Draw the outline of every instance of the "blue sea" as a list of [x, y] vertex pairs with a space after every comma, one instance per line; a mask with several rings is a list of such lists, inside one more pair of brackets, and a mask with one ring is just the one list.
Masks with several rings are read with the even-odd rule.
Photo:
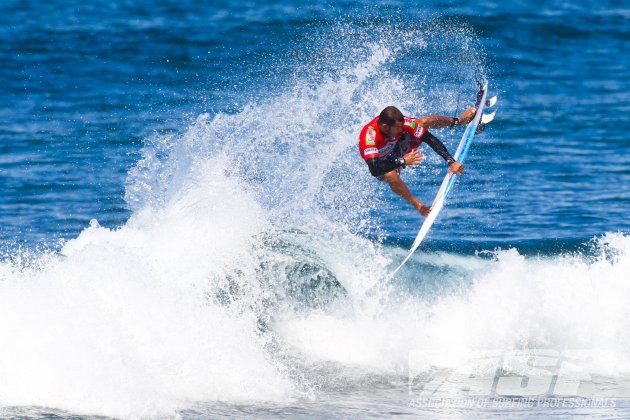
[[[302, 418], [431, 417], [481, 418], [582, 416], [607, 418], [630, 417], [630, 91], [629, 79], [630, 9], [627, 2], [512, 1], [382, 1], [209, 1], [3, 0], [0, 9], [0, 418], [67, 418], [94, 416], [118, 418], [298, 417]], [[496, 119], [475, 140], [446, 205], [419, 251], [395, 277], [389, 276], [408, 250], [423, 220], [411, 206], [370, 175], [357, 149], [359, 130], [387, 105], [395, 105], [408, 116], [457, 115], [474, 104], [478, 80], [488, 80], [490, 95], [498, 95]], [[402, 171], [402, 178], [417, 197], [430, 204], [447, 170], [441, 158], [424, 145], [425, 163]], [[458, 127], [433, 131], [453, 153], [464, 131]]]

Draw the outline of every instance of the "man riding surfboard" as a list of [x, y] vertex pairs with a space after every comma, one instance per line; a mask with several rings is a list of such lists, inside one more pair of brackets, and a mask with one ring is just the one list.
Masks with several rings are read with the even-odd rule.
[[469, 124], [475, 113], [475, 108], [469, 108], [458, 118], [434, 115], [418, 118], [405, 117], [400, 110], [393, 106], [387, 106], [380, 114], [362, 128], [359, 139], [359, 149], [362, 157], [367, 164], [371, 174], [379, 179], [387, 182], [392, 190], [414, 206], [422, 216], [426, 217], [432, 208], [415, 198], [400, 176], [400, 169], [406, 166], [419, 165], [425, 157], [418, 148], [422, 142], [426, 143], [447, 162], [450, 170], [460, 176], [463, 171], [463, 165], [454, 159], [440, 140], [427, 130]]

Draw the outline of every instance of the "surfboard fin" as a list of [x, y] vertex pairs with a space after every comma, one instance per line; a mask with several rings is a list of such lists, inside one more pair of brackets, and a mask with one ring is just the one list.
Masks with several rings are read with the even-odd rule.
[[483, 114], [481, 119], [481, 123], [486, 124], [492, 121], [494, 118], [496, 114], [496, 111], [493, 112], [489, 114]]
[[488, 123], [490, 123], [494, 118], [496, 114], [496, 111], [493, 112], [489, 114], [483, 114], [481, 120], [480, 124], [478, 126], [474, 134], [478, 134], [484, 131]]
[[495, 105], [497, 101], [497, 96], [493, 96], [493, 97], [487, 100], [486, 101], [486, 105], [485, 103], [486, 108], [489, 108]]

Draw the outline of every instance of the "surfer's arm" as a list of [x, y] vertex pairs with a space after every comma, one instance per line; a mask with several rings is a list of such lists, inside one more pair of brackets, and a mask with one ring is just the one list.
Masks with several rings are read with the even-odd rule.
[[439, 139], [433, 135], [427, 130], [423, 136], [422, 135], [422, 140], [427, 143], [430, 147], [444, 159], [449, 166], [450, 170], [458, 175], [462, 175], [463, 171], [463, 165], [455, 160], [450, 154], [443, 143]]
[[395, 170], [403, 165], [394, 158], [392, 157], [390, 158], [371, 158], [366, 160], [369, 170], [372, 176], [377, 177], [381, 176], [387, 173]]
[[412, 150], [401, 158], [387, 157], [389, 158], [371, 158], [366, 160], [371, 174], [376, 177], [384, 175], [402, 166], [408, 166], [420, 164], [424, 158], [424, 156], [419, 150]]
[[468, 124], [472, 119], [476, 110], [473, 106], [473, 108], [469, 108], [465, 111], [457, 118], [450, 117], [437, 115], [433, 115], [419, 118], [416, 120], [420, 126], [424, 127], [428, 129], [440, 129], [446, 127], [452, 127], [460, 125]]
[[397, 194], [403, 198], [416, 208], [424, 217], [428, 216], [431, 209], [430, 207], [425, 205], [419, 199], [415, 198], [405, 183], [397, 172], [398, 171], [392, 171], [387, 173], [383, 175], [384, 180], [388, 183], [393, 192]]
[[422, 141], [426, 143], [450, 165], [455, 161], [455, 160], [448, 151], [444, 144], [436, 137], [427, 130], [422, 137]]

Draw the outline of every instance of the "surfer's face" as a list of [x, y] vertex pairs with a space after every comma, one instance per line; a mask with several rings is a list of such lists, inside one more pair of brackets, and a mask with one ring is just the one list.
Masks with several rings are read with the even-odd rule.
[[389, 138], [398, 136], [403, 130], [403, 121], [396, 121], [393, 125], [381, 124], [379, 124], [379, 128], [384, 136], [389, 137]]

